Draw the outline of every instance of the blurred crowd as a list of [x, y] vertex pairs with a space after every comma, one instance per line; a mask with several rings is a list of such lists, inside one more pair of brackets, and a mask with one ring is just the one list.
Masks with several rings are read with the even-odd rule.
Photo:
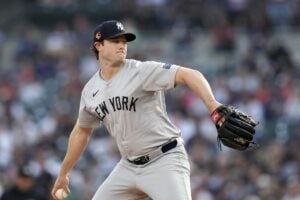
[[[153, 60], [172, 63], [198, 69], [207, 77], [218, 100], [223, 103], [233, 105], [252, 116], [260, 122], [255, 139], [260, 145], [260, 149], [244, 152], [237, 152], [224, 147], [220, 150], [217, 145], [216, 130], [203, 103], [187, 88], [179, 87], [166, 92], [166, 102], [170, 118], [181, 130], [190, 157], [193, 200], [300, 200], [300, 157], [298, 150], [300, 143], [300, 55], [300, 39], [299, 35], [300, 19], [300, 0], [175, 0], [111, 0], [83, 1], [30, 0], [29, 3], [38, 8], [46, 7], [50, 9], [73, 8], [74, 14], [69, 21], [58, 20], [52, 15], [51, 27], [46, 24], [40, 25], [43, 20], [41, 12], [37, 21], [34, 14], [27, 12], [18, 29], [8, 30], [0, 26], [0, 192], [0, 200], [13, 199], [5, 197], [11, 191], [27, 194], [34, 193], [36, 199], [50, 200], [49, 192], [66, 150], [68, 137], [77, 117], [81, 90], [85, 83], [98, 69], [97, 61], [90, 49], [93, 28], [102, 21], [114, 16], [122, 21], [128, 29], [136, 33], [138, 38], [135, 42], [128, 44], [128, 57], [143, 60]], [[96, 129], [86, 151], [71, 174], [71, 192], [70, 200], [89, 200], [120, 158], [116, 145], [103, 126]], [[111, 14], [95, 19], [86, 13], [76, 11], [83, 4], [109, 8], [103, 12]]]

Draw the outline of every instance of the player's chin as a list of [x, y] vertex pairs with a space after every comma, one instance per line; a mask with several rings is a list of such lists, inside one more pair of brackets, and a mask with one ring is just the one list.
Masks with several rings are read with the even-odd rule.
[[117, 60], [122, 60], [122, 61], [126, 58], [126, 54], [124, 53], [118, 53], [116, 57], [117, 57]]

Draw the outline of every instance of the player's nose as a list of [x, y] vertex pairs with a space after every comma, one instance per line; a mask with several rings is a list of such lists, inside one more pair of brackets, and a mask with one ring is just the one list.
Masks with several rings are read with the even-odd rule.
[[125, 49], [125, 44], [121, 42], [118, 44], [119, 51], [120, 50], [124, 51]]

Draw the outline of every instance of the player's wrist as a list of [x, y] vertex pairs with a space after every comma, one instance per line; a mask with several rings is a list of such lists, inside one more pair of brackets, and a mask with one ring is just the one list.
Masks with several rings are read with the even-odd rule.
[[61, 170], [59, 173], [59, 177], [61, 177], [68, 178], [69, 176], [69, 171]]
[[221, 104], [219, 105], [211, 112], [210, 116], [213, 122], [216, 124], [218, 123], [220, 119], [224, 116], [224, 113], [222, 111], [227, 107]]
[[222, 104], [217, 101], [212, 101], [211, 103], [207, 103], [207, 107], [210, 114], [211, 116], [213, 112], [217, 110], [221, 105], [222, 107]]

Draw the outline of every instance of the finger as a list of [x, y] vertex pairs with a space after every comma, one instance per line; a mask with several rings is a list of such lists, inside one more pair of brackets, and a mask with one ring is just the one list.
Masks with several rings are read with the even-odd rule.
[[67, 183], [64, 189], [65, 189], [65, 190], [69, 195], [71, 192], [69, 186], [69, 176], [67, 176], [66, 179]]
[[226, 123], [224, 128], [228, 130], [237, 136], [242, 137], [250, 141], [253, 139], [253, 135], [248, 130], [244, 129], [241, 128], [232, 124]]
[[239, 111], [238, 112], [234, 112], [233, 115], [234, 116], [236, 117], [234, 118], [239, 118], [241, 120], [245, 122], [253, 127], [255, 127], [258, 123], [253, 119], [249, 116], [244, 113], [243, 113]]
[[228, 121], [229, 123], [239, 127], [248, 131], [252, 134], [256, 133], [255, 132], [255, 131], [254, 127], [250, 124], [245, 122], [240, 119], [236, 118], [230, 118], [229, 116]]
[[54, 190], [52, 190], [51, 195], [53, 200], [58, 200], [55, 195], [56, 189]]
[[69, 189], [68, 185], [63, 188], [69, 195], [71, 193], [70, 189]]
[[55, 186], [54, 186], [51, 193], [53, 200], [59, 200], [56, 196], [55, 194], [59, 187]]

